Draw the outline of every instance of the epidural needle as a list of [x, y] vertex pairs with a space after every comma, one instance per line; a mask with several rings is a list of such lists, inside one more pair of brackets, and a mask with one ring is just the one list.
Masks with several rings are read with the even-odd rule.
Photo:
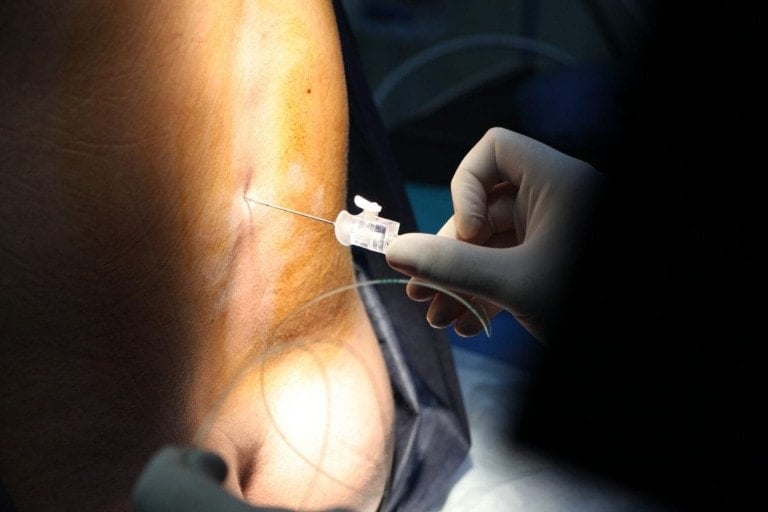
[[291, 213], [308, 218], [329, 224], [334, 225], [334, 222], [324, 218], [301, 212], [288, 208], [264, 202], [245, 196], [244, 195], [245, 200], [251, 202], [261, 205]]
[[355, 216], [345, 210], [341, 210], [334, 221], [288, 208], [257, 200], [247, 196], [243, 196], [246, 201], [283, 211], [321, 222], [333, 225], [336, 238], [339, 243], [346, 246], [353, 245], [383, 254], [388, 246], [398, 235], [400, 223], [378, 215], [382, 208], [378, 203], [369, 201], [360, 196], [354, 196], [354, 204], [363, 211]]

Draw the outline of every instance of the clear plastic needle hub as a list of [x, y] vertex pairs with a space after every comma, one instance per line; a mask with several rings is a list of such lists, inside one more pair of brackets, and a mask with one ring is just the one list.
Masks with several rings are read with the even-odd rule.
[[358, 194], [354, 199], [355, 205], [363, 211], [355, 216], [344, 210], [339, 213], [335, 222], [335, 234], [338, 241], [345, 246], [353, 245], [384, 254], [387, 247], [398, 235], [400, 223], [392, 220], [377, 216], [382, 208], [378, 203], [368, 201]]

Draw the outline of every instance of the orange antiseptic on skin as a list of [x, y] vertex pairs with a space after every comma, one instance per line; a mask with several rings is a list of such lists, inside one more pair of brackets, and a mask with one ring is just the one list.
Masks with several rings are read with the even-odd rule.
[[[221, 413], [228, 420], [218, 431], [232, 429], [228, 435], [240, 440], [233, 446], [224, 441], [218, 445], [239, 471], [233, 472], [228, 487], [257, 503], [316, 506], [334, 506], [333, 493], [350, 494], [347, 502], [361, 508], [375, 508], [385, 480], [390, 452], [391, 400], [385, 372], [370, 324], [355, 292], [343, 294], [302, 313], [301, 321], [274, 331], [296, 308], [314, 296], [354, 281], [349, 250], [336, 242], [332, 227], [267, 209], [249, 207], [242, 196], [256, 197], [331, 219], [345, 204], [347, 112], [343, 67], [331, 2], [313, 2], [301, 8], [282, 2], [261, 4], [242, 4], [239, 20], [244, 29], [237, 32], [231, 73], [240, 77], [232, 91], [233, 139], [231, 160], [244, 188], [232, 195], [242, 214], [240, 226], [245, 240], [234, 274], [249, 285], [231, 286], [222, 328], [226, 370], [219, 374], [224, 382], [244, 359], [277, 344], [289, 343], [310, 333], [317, 339], [310, 359], [300, 350], [269, 366], [267, 375], [258, 372], [243, 379], [240, 388], [247, 398], [277, 387], [278, 417], [270, 417], [262, 407], [253, 413], [263, 428], [255, 437], [239, 430], [241, 413], [262, 402], [237, 401]], [[283, 436], [303, 425], [305, 439], [319, 442], [328, 435], [366, 457], [337, 458], [345, 451], [335, 447], [336, 458], [322, 460], [334, 478], [322, 477]], [[307, 415], [320, 405], [306, 386], [317, 391], [319, 375], [331, 374], [336, 405], [299, 426], [287, 421], [300, 411]], [[349, 463], [366, 459], [369, 467], [356, 470]], [[254, 463], [278, 469], [253, 473]], [[281, 501], [287, 486], [293, 491], [288, 502]], [[230, 334], [247, 325], [239, 338]], [[350, 415], [349, 406], [359, 412]]]
[[[14, 256], [28, 268], [13, 268], [14, 287], [5, 287], [3, 300], [24, 305], [14, 331], [13, 361], [0, 364], [0, 382], [11, 382], [17, 395], [3, 400], [0, 426], [6, 443], [0, 452], [3, 478], [21, 509], [44, 509], [66, 497], [74, 508], [128, 510], [131, 482], [155, 449], [165, 443], [188, 444], [201, 419], [247, 356], [311, 331], [322, 343], [310, 366], [302, 356], [280, 368], [280, 375], [299, 375], [285, 392], [301, 411], [302, 386], [316, 382], [299, 378], [302, 370], [315, 378], [324, 366], [338, 378], [336, 404], [353, 404], [357, 409], [331, 408], [338, 416], [331, 424], [360, 432], [353, 444], [387, 461], [392, 405], [387, 377], [372, 327], [355, 292], [320, 303], [277, 337], [273, 330], [307, 299], [354, 281], [350, 252], [336, 241], [331, 227], [268, 209], [249, 208], [244, 194], [331, 219], [345, 206], [347, 111], [344, 73], [332, 3], [320, 0], [113, 2], [107, 10], [85, 1], [63, 3], [39, 33], [31, 34], [15, 24], [40, 14], [30, 7], [3, 27], [0, 56], [5, 65], [0, 84], [4, 119], [20, 128], [0, 138], [2, 155], [13, 155], [13, 177], [4, 181], [4, 208], [19, 220], [20, 236], [10, 237]], [[291, 493], [268, 485], [301, 486], [308, 481], [270, 465], [291, 454], [259, 443], [274, 434], [242, 405], [223, 410], [222, 437], [207, 447], [225, 455], [233, 473], [261, 488], [239, 489], [248, 497], [262, 491], [276, 500]], [[65, 481], [57, 480], [56, 467], [45, 473], [49, 460], [65, 460], [66, 454], [82, 454]], [[383, 491], [383, 477], [370, 486], [373, 497]], [[260, 481], [255, 475], [280, 474], [278, 482]], [[23, 428], [30, 424], [57, 425], [52, 430]]]

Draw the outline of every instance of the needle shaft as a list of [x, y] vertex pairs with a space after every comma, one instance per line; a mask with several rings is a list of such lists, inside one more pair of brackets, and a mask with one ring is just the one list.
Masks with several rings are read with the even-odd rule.
[[334, 225], [334, 222], [320, 217], [301, 212], [288, 208], [264, 202], [245, 196], [244, 195], [245, 200], [254, 203], [276, 209], [295, 214], [304, 217], [329, 224]]

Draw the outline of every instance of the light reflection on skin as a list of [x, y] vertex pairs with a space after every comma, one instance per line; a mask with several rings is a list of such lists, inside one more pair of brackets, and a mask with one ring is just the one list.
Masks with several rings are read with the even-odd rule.
[[[7, 356], [0, 363], [0, 391], [11, 390], [0, 406], [0, 474], [21, 510], [50, 509], [53, 503], [96, 509], [127, 510], [130, 485], [152, 452], [164, 443], [188, 443], [200, 420], [248, 354], [266, 345], [276, 326], [308, 298], [353, 281], [351, 258], [324, 226], [273, 211], [250, 208], [242, 198], [245, 192], [331, 219], [344, 207], [347, 119], [343, 72], [331, 2], [209, 2], [202, 0], [114, 3], [108, 11], [84, 0], [67, 4], [53, 16], [23, 10], [5, 26], [0, 43], [0, 97], [10, 127], [0, 133], [2, 219], [15, 219], [11, 231], [1, 230], [2, 267], [10, 284], [0, 290], [1, 302], [20, 305], [2, 343]], [[374, 500], [331, 485], [326, 488], [276, 441], [280, 429], [302, 440], [329, 436], [353, 447], [345, 453], [370, 452], [372, 460], [389, 461], [392, 408], [388, 382], [372, 329], [356, 294], [324, 303], [285, 333], [283, 342], [311, 330], [320, 342], [307, 352], [286, 356], [264, 382], [282, 383], [268, 401], [279, 400], [277, 430], [254, 401], [239, 402], [225, 408], [209, 447], [228, 459], [231, 490], [273, 505], [294, 506], [296, 491], [312, 481], [318, 496], [300, 495], [305, 505], [375, 507]], [[328, 432], [309, 420], [293, 426], [296, 413], [318, 407], [317, 384], [323, 374], [330, 375], [334, 409], [328, 414], [336, 431]], [[352, 483], [372, 478], [357, 456], [349, 466], [339, 457], [329, 472]], [[371, 495], [380, 495], [386, 475], [376, 470]], [[254, 393], [264, 386], [245, 378], [243, 392]], [[55, 424], [56, 429], [24, 427]], [[327, 449], [344, 454], [341, 445]]]

